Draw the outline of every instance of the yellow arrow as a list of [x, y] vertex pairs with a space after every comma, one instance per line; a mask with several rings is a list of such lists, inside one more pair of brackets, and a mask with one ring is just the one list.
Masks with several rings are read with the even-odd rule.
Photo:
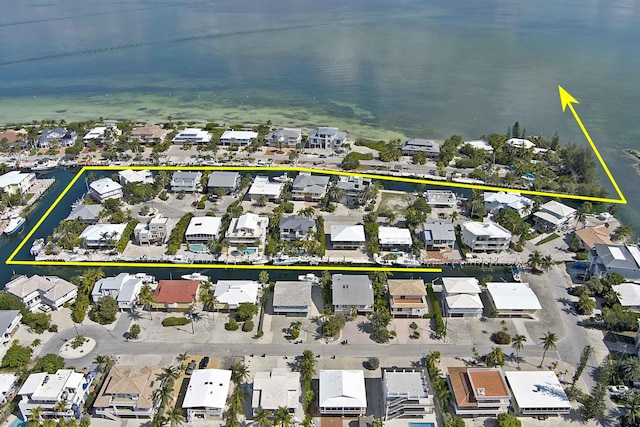
[[614, 203], [626, 204], [627, 201], [616, 182], [603, 159], [589, 134], [578, 115], [573, 105], [574, 103], [579, 105], [579, 102], [561, 86], [558, 85], [559, 94], [563, 112], [564, 112], [568, 106], [595, 154], [611, 182], [620, 199]]

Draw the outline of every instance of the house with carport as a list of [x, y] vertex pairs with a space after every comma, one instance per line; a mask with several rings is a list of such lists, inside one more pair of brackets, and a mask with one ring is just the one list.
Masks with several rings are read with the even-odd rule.
[[475, 277], [442, 277], [442, 297], [444, 301], [444, 314], [449, 317], [464, 317], [477, 318], [482, 316], [484, 307], [480, 297], [481, 291], [478, 281]]
[[273, 308], [274, 314], [283, 314], [289, 316], [297, 316], [306, 317], [310, 311], [311, 305], [311, 295], [312, 283], [308, 281], [276, 281], [273, 293]]
[[193, 422], [197, 420], [221, 420], [230, 388], [231, 370], [213, 369], [196, 369], [193, 372], [187, 386], [182, 406], [182, 409], [186, 410], [186, 418], [187, 422]]
[[332, 304], [336, 313], [342, 313], [349, 315], [353, 307], [359, 313], [369, 313], [373, 312], [374, 294], [371, 279], [366, 275], [354, 275], [334, 274], [332, 277]]
[[539, 371], [511, 371], [505, 372], [505, 376], [512, 393], [515, 413], [520, 416], [531, 416], [535, 417], [546, 416], [555, 416], [566, 415], [570, 413], [572, 409], [571, 401], [566, 394], [563, 387], [554, 371], [544, 370]]
[[364, 227], [363, 225], [355, 225], [338, 224], [330, 226], [330, 240], [332, 245], [332, 249], [358, 249], [362, 247], [366, 241]]
[[497, 317], [505, 317], [528, 318], [537, 320], [542, 307], [536, 295], [527, 283], [511, 282], [487, 282], [487, 293], [489, 297], [490, 308]]
[[387, 283], [391, 313], [392, 317], [422, 317], [428, 312], [428, 306], [426, 298], [427, 294], [423, 279], [388, 279]]
[[270, 411], [274, 413], [278, 408], [283, 407], [287, 408], [294, 418], [302, 418], [300, 374], [285, 368], [274, 368], [270, 371], [262, 371], [256, 372], [254, 378], [252, 386], [252, 398], [251, 405], [254, 416], [259, 408]]
[[365, 415], [367, 408], [367, 396], [363, 370], [320, 370], [319, 375], [319, 407], [321, 415], [356, 416], [360, 416]]

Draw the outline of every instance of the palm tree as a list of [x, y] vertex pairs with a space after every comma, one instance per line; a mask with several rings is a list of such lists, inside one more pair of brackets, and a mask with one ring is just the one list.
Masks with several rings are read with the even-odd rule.
[[263, 285], [264, 285], [269, 282], [269, 274], [266, 270], [262, 270], [259, 274], [259, 282]]
[[80, 421], [80, 427], [89, 427], [91, 423], [91, 418], [87, 416], [84, 416]]
[[331, 185], [327, 191], [327, 201], [330, 202], [339, 202], [343, 198], [345, 194], [344, 190], [338, 187], [334, 184], [332, 185]]
[[582, 294], [579, 300], [577, 305], [578, 309], [582, 314], [587, 315], [592, 314], [596, 307], [596, 302], [592, 298], [585, 294]]
[[169, 422], [170, 427], [177, 427], [182, 425], [184, 421], [184, 418], [182, 413], [182, 409], [177, 407], [173, 407], [173, 408], [166, 412], [166, 421]]
[[170, 400], [172, 400], [173, 394], [173, 387], [172, 383], [164, 382], [161, 387], [155, 390], [153, 394], [153, 397], [156, 402], [158, 402], [159, 406], [163, 408], [167, 406]]
[[230, 407], [229, 409], [232, 413], [237, 414], [242, 413], [242, 408], [244, 400], [246, 396], [244, 391], [240, 385], [236, 385], [233, 391], [231, 396]]
[[631, 382], [637, 382], [640, 378], [640, 360], [635, 357], [631, 357], [626, 359], [622, 363], [622, 372], [625, 379]]
[[498, 366], [503, 366], [505, 362], [505, 356], [502, 348], [498, 347], [493, 347], [490, 353], [485, 356], [485, 361], [488, 367]]
[[246, 365], [241, 361], [237, 361], [232, 367], [231, 380], [237, 385], [246, 380], [249, 376], [250, 371]]
[[282, 427], [288, 427], [292, 425], [293, 421], [293, 415], [289, 412], [289, 408], [282, 406], [277, 408], [274, 414], [274, 425], [279, 425]]
[[520, 369], [519, 362], [520, 364], [519, 351], [521, 351], [524, 347], [524, 343], [527, 341], [526, 336], [517, 334], [512, 338], [512, 347], [516, 350], [517, 364], [517, 369], [519, 370]]
[[426, 363], [427, 361], [427, 366], [430, 371], [437, 369], [441, 359], [441, 353], [438, 351], [433, 351], [433, 352], [428, 353]]
[[169, 367], [163, 368], [161, 373], [157, 375], [157, 379], [163, 383], [168, 383], [173, 385], [174, 381], [179, 378], [180, 374], [180, 369], [176, 367], [170, 366]]
[[540, 342], [543, 346], [544, 350], [542, 359], [539, 368], [542, 368], [543, 364], [546, 354], [547, 350], [551, 348], [555, 349], [558, 339], [555, 333], [548, 331], [542, 338], [541, 336]]
[[[100, 234], [99, 242], [105, 242], [109, 239], [110, 233], [106, 231], [102, 232]], [[99, 246], [102, 246], [101, 243], [99, 243]]]
[[61, 413], [66, 411], [67, 409], [68, 403], [66, 399], [62, 399], [57, 402], [56, 403], [52, 408], [53, 411], [57, 413]]
[[159, 411], [157, 411], [152, 418], [150, 423], [150, 427], [162, 427], [166, 424], [166, 420], [162, 413]]
[[42, 421], [43, 408], [39, 406], [35, 406], [37, 407], [32, 408], [29, 416], [29, 421], [28, 419], [30, 426], [32, 423], [39, 426]]
[[271, 411], [263, 409], [260, 405], [256, 410], [255, 414], [253, 418], [253, 424], [258, 427], [267, 427], [272, 425], [273, 423], [270, 418], [273, 415]]
[[312, 206], [308, 206], [308, 207], [301, 209], [298, 211], [298, 215], [303, 216], [309, 218], [314, 216], [315, 214], [315, 210]]
[[538, 267], [542, 260], [542, 254], [537, 250], [536, 250], [528, 256], [528, 263], [530, 267], [533, 271], [537, 271]]
[[176, 356], [176, 362], [177, 360], [180, 364], [180, 370], [182, 370], [184, 363], [189, 357], [188, 352], [184, 352], [179, 354]]
[[316, 373], [316, 367], [317, 361], [314, 354], [311, 350], [305, 350], [302, 355], [302, 357], [299, 364], [301, 376], [304, 382], [311, 381]]
[[631, 391], [624, 394], [622, 398], [626, 412], [622, 419], [626, 422], [623, 422], [623, 425], [632, 426], [637, 426], [640, 420], [640, 394], [634, 391]]
[[149, 285], [145, 283], [141, 289], [138, 297], [140, 302], [149, 310], [150, 315], [150, 319], [152, 320], [151, 307], [155, 301], [155, 297], [153, 291]]
[[98, 355], [94, 360], [94, 361], [100, 370], [101, 372], [105, 372], [115, 365], [115, 360], [112, 356], [104, 355]]
[[217, 298], [208, 290], [202, 289], [199, 293], [198, 300], [203, 306], [204, 310], [212, 311], [214, 310], [218, 302]]
[[540, 259], [540, 268], [545, 272], [549, 270], [554, 264], [553, 258], [549, 255], [546, 255]]
[[451, 215], [450, 214], [450, 219], [454, 222], [458, 219], [459, 215], [458, 211], [453, 211]]

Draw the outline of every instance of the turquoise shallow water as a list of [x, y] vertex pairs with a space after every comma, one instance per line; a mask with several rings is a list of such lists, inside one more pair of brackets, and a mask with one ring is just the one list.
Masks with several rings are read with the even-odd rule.
[[576, 108], [631, 204], [619, 216], [640, 228], [637, 175], [621, 150], [639, 147], [640, 56], [635, 54], [640, 41], [640, 5], [633, 1], [574, 0], [529, 2], [522, 0], [456, 0], [439, 4], [411, 0], [299, 1], [163, 0], [41, 2], [6, 0], [0, 22], [0, 122], [53, 118], [130, 118], [155, 121], [167, 118], [253, 123], [269, 119], [275, 124], [300, 126], [337, 125], [355, 136], [369, 138], [416, 137], [442, 139], [456, 132], [469, 139], [504, 130], [518, 119], [528, 133], [550, 136], [557, 131], [563, 142], [587, 143], [570, 114], [561, 112], [556, 85], [561, 84], [581, 102]]

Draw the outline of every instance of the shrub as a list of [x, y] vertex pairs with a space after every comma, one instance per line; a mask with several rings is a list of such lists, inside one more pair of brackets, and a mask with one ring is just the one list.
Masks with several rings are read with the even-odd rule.
[[232, 318], [224, 325], [224, 326], [226, 330], [231, 331], [235, 331], [239, 328], [236, 320]]
[[418, 328], [418, 326], [416, 322], [412, 322], [409, 326], [412, 330], [417, 330]]
[[442, 317], [441, 308], [438, 300], [434, 292], [431, 284], [428, 284], [427, 289], [427, 293], [433, 308], [433, 318], [435, 322], [436, 330], [436, 336], [440, 337], [444, 336], [446, 333], [444, 321]]
[[502, 331], [495, 332], [497, 333], [492, 334], [491, 339], [494, 343], [502, 345], [506, 345], [511, 343], [511, 336], [508, 332]]
[[119, 307], [117, 301], [112, 297], [107, 295], [102, 297], [92, 308], [89, 314], [90, 319], [102, 325], [110, 324], [115, 321], [116, 315], [119, 311]]
[[58, 332], [58, 325], [56, 324], [52, 324], [48, 329], [49, 332], [56, 333]]
[[375, 357], [371, 357], [367, 360], [366, 364], [366, 368], [370, 370], [377, 370], [380, 364], [379, 359]]
[[130, 240], [132, 234], [135, 228], [139, 221], [137, 219], [133, 219], [128, 223], [123, 232], [116, 246], [118, 251], [122, 253], [125, 249]]
[[33, 332], [37, 334], [41, 334], [49, 328], [51, 324], [51, 315], [44, 313], [34, 313], [28, 312], [22, 316], [22, 323], [28, 326]]
[[2, 360], [1, 367], [4, 368], [16, 369], [24, 367], [29, 363], [33, 350], [29, 347], [24, 347], [20, 345], [16, 339], [12, 344], [7, 350], [3, 359]]
[[34, 366], [33, 371], [35, 373], [46, 372], [50, 374], [56, 373], [59, 369], [63, 369], [65, 367], [65, 363], [63, 358], [55, 354], [47, 354], [40, 359], [39, 358]]
[[141, 331], [141, 329], [139, 325], [137, 324], [132, 324], [128, 332], [130, 338], [132, 339], [136, 339], [139, 335]]
[[374, 330], [374, 335], [379, 342], [383, 343], [387, 343], [390, 339], [390, 335], [389, 331], [385, 328], [379, 328]]
[[300, 333], [299, 329], [291, 329], [291, 336], [294, 340], [300, 337]]
[[173, 326], [181, 326], [189, 324], [191, 321], [190, 319], [183, 317], [168, 317], [162, 320], [162, 326], [166, 327]]
[[248, 320], [244, 322], [242, 329], [245, 332], [249, 332], [253, 330], [254, 328], [254, 323], [252, 320]]
[[294, 210], [294, 204], [291, 202], [286, 202], [282, 205], [285, 213], [292, 213]]

